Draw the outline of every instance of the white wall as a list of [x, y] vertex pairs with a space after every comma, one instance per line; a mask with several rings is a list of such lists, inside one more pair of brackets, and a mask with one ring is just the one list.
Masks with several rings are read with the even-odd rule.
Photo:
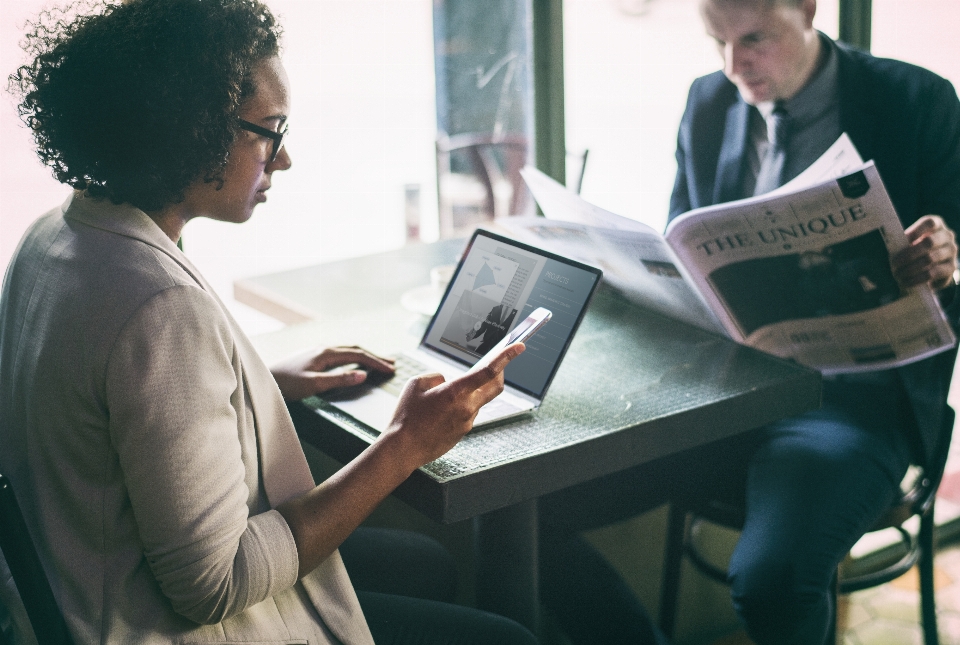
[[[421, 205], [426, 237], [436, 236], [435, 160], [434, 143], [436, 129], [432, 37], [432, 4], [427, 0], [273, 0], [268, 3], [285, 28], [283, 58], [294, 90], [288, 151], [294, 160], [291, 170], [276, 174], [268, 202], [258, 208], [253, 219], [240, 227], [199, 219], [185, 228], [185, 250], [221, 294], [230, 296], [232, 282], [237, 278], [382, 251], [405, 243], [404, 184], [422, 184]], [[275, 325], [236, 303], [230, 305], [250, 332], [266, 331]]]
[[872, 28], [872, 52], [879, 56], [896, 58], [926, 67], [952, 81], [955, 87], [960, 86], [960, 40], [957, 36], [957, 28], [960, 24], [960, 3], [956, 0], [872, 0], [873, 13]]
[[[56, 182], [35, 156], [30, 132], [19, 122], [13, 97], [3, 90], [0, 95], [0, 194], [0, 265], [5, 267], [26, 227], [40, 214], [61, 203], [69, 193], [68, 189]], [[35, 0], [0, 0], [0, 87], [6, 88], [6, 79], [24, 60], [19, 46], [20, 30], [26, 17], [37, 12], [42, 3]]]

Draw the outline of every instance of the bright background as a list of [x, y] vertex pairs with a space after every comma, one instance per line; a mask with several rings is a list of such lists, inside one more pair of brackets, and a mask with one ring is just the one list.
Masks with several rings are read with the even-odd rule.
[[[196, 220], [185, 229], [185, 248], [250, 334], [278, 329], [282, 324], [232, 300], [234, 279], [386, 250], [404, 244], [404, 186], [420, 185], [423, 239], [437, 238], [432, 0], [267, 0], [285, 27], [284, 59], [295, 93], [288, 149], [295, 163], [290, 171], [276, 174], [268, 203], [259, 206], [253, 219], [241, 226]], [[591, 150], [582, 195], [601, 206], [662, 229], [675, 170], [675, 136], [691, 79], [719, 68], [719, 59], [703, 31], [694, 0], [564, 0], [567, 149]], [[953, 31], [960, 22], [960, 3], [956, 0], [874, 0], [873, 52], [922, 64], [960, 84], [960, 45]], [[66, 198], [69, 190], [56, 182], [33, 155], [31, 138], [16, 116], [12, 96], [3, 93], [0, 104], [0, 265], [5, 267], [28, 223]], [[0, 0], [0, 71], [6, 77], [23, 59], [18, 44], [23, 22], [49, 3], [39, 0]], [[832, 37], [837, 35], [837, 0], [820, 0], [816, 25]]]

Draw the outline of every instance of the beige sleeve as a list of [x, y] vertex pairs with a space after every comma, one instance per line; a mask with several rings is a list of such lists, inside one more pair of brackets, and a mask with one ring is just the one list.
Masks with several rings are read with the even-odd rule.
[[295, 584], [299, 558], [287, 522], [274, 510], [250, 518], [247, 506], [248, 492], [239, 438], [237, 408], [243, 400], [241, 373], [232, 334], [215, 300], [200, 288], [177, 285], [155, 295], [127, 321], [110, 355], [107, 369], [106, 390], [111, 440], [115, 443], [147, 564], [177, 612], [198, 624], [215, 624]]

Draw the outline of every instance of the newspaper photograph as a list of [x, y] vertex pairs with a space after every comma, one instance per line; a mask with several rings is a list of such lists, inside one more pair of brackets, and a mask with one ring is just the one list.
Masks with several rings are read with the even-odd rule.
[[905, 364], [950, 348], [956, 340], [933, 292], [928, 286], [902, 290], [893, 275], [889, 257], [909, 244], [874, 164], [869, 162], [850, 174], [793, 192], [762, 196], [688, 212], [671, 222], [665, 236], [732, 339], [827, 372], [876, 370]]

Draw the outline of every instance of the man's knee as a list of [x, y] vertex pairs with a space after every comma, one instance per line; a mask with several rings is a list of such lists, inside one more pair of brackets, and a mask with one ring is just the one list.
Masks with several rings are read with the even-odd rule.
[[786, 557], [770, 556], [748, 560], [735, 558], [730, 567], [731, 591], [734, 606], [752, 638], [759, 644], [774, 643], [781, 644], [815, 642], [799, 635], [810, 633], [820, 633], [828, 622], [831, 609], [830, 605], [829, 586], [815, 585], [801, 579], [800, 565]]

